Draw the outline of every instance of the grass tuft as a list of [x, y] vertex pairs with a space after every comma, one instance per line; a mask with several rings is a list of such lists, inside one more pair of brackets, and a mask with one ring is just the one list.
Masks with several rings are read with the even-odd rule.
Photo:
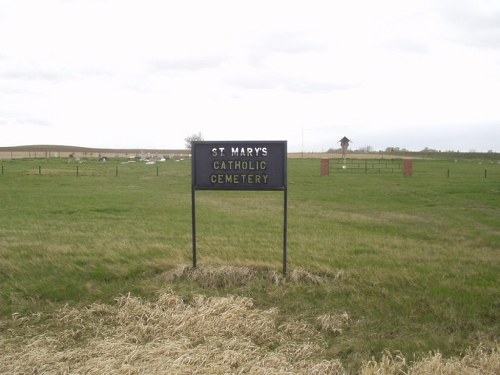
[[[225, 266], [206, 266], [194, 268], [187, 266], [179, 266], [165, 272], [164, 277], [166, 282], [173, 282], [184, 279], [187, 279], [195, 282], [203, 288], [222, 289], [245, 286], [260, 281], [264, 281], [276, 285], [281, 285], [289, 283], [296, 284], [320, 284], [326, 282], [328, 278], [314, 274], [303, 269], [294, 269], [288, 275], [284, 275], [273, 270], [260, 270], [249, 267]], [[344, 272], [340, 271], [335, 275], [335, 279], [345, 277]]]
[[344, 313], [335, 315], [327, 314], [317, 317], [317, 321], [322, 332], [336, 334], [342, 334], [344, 326], [348, 325], [350, 319], [348, 314], [345, 311]]
[[456, 357], [446, 358], [440, 353], [431, 353], [425, 358], [416, 362], [410, 363], [403, 357], [399, 355], [394, 356], [389, 353], [385, 354], [380, 361], [373, 360], [366, 363], [360, 375], [398, 375], [402, 374], [413, 375], [432, 375], [436, 374], [445, 375], [496, 375], [500, 373], [500, 355], [499, 348], [489, 349], [480, 346], [474, 350], [470, 349], [461, 357]]

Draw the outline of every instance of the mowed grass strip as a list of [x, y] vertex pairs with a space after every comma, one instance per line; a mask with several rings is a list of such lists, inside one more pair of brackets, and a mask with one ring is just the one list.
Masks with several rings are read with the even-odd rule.
[[[476, 161], [415, 160], [413, 177], [405, 178], [400, 174], [359, 174], [339, 173], [320, 177], [318, 159], [290, 159], [289, 164], [289, 270], [303, 269], [325, 279], [320, 283], [272, 283], [268, 278], [256, 277], [244, 283], [210, 287], [189, 278], [165, 279], [164, 274], [177, 267], [191, 265], [191, 171], [189, 161], [160, 163], [156, 165], [86, 162], [80, 168], [88, 171], [76, 177], [76, 163], [65, 161], [26, 161], [4, 162], [4, 173], [0, 178], [0, 307], [2, 336], [16, 328], [11, 316], [48, 313], [68, 303], [76, 308], [96, 303], [111, 303], [118, 295], [130, 292], [144, 298], [152, 298], [167, 285], [186, 298], [194, 294], [225, 296], [231, 294], [250, 297], [259, 308], [277, 308], [282, 316], [311, 324], [319, 317], [348, 314], [350, 322], [340, 333], [323, 332], [327, 358], [340, 358], [345, 366], [354, 368], [374, 356], [380, 359], [385, 350], [398, 350], [407, 358], [422, 357], [432, 350], [438, 350], [445, 355], [457, 355], [481, 343], [494, 346], [498, 342], [500, 315], [500, 167], [498, 163], [480, 163]], [[257, 272], [280, 271], [282, 266], [283, 195], [279, 192], [200, 192], [196, 193], [197, 203], [199, 262], [201, 267], [247, 266]]]

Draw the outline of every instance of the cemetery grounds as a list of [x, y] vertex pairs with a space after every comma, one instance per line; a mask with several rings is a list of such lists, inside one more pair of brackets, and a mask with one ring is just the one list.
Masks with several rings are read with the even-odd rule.
[[469, 159], [462, 153], [459, 158], [414, 159], [412, 177], [403, 177], [402, 173], [336, 173], [321, 177], [319, 158], [291, 158], [288, 162], [288, 274], [282, 275], [283, 217], [283, 192], [196, 191], [198, 236], [198, 269], [192, 270], [191, 164], [189, 160], [168, 160], [151, 165], [112, 157], [106, 164], [90, 158], [77, 161], [70, 158], [3, 160], [0, 178], [0, 374], [51, 373], [269, 373], [366, 374], [427, 373], [494, 374], [499, 372], [500, 296], [500, 160]]

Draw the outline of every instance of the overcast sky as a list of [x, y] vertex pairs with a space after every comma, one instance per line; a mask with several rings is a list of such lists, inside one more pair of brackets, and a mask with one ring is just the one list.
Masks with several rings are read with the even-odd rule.
[[417, 151], [427, 147], [441, 150], [480, 151], [500, 151], [500, 0], [494, 0], [244, 0], [0, 0], [0, 146], [47, 144], [118, 148], [184, 148], [186, 136], [200, 132], [205, 140], [288, 140], [288, 151], [322, 151], [339, 146], [338, 141], [345, 135], [353, 141], [352, 148], [371, 147], [378, 151], [393, 146]]

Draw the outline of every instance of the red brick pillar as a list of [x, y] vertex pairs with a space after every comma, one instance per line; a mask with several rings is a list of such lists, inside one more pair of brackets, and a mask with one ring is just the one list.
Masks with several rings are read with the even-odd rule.
[[413, 174], [413, 160], [409, 159], [405, 159], [404, 162], [404, 166], [403, 175], [406, 177], [412, 176]]
[[329, 159], [321, 159], [321, 176], [328, 176], [330, 171], [330, 165], [329, 167], [330, 161]]

